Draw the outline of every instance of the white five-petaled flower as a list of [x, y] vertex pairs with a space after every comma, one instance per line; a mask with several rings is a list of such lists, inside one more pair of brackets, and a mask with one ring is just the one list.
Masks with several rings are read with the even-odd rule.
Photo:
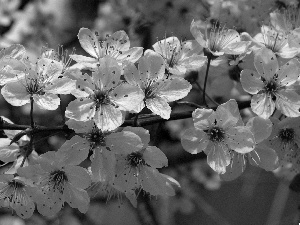
[[172, 186], [172, 184], [179, 186], [178, 182], [174, 179], [166, 175], [160, 173], [156, 168], [161, 168], [168, 165], [168, 160], [164, 153], [158, 148], [154, 146], [147, 146], [150, 140], [150, 136], [148, 131], [143, 128], [137, 127], [127, 127], [122, 130], [132, 132], [139, 136], [142, 144], [138, 150], [133, 148], [128, 150], [128, 152], [124, 154], [124, 152], [117, 152], [116, 159], [116, 171], [115, 178], [113, 184], [121, 191], [125, 193], [129, 191], [135, 190], [141, 188], [152, 195], [172, 196], [176, 194]]
[[[286, 33], [277, 30], [272, 27], [267, 26], [263, 25], [261, 28], [261, 33], [258, 33], [254, 38], [254, 39], [250, 38], [256, 44], [259, 48], [264, 47], [265, 47], [273, 51], [276, 55], [281, 57], [284, 58], [292, 58], [296, 56], [299, 52], [299, 48], [294, 47], [290, 47], [288, 43], [288, 36]], [[254, 50], [257, 46], [253, 46]], [[247, 36], [244, 32], [243, 34]]]
[[151, 50], [147, 50], [144, 55], [139, 61], [138, 70], [133, 63], [128, 63], [124, 70], [124, 74], [126, 81], [130, 84], [138, 87], [142, 89], [144, 93], [144, 101], [142, 101], [137, 110], [139, 111], [145, 107], [145, 105], [154, 113], [160, 116], [165, 119], [170, 119], [171, 108], [168, 103], [174, 101], [184, 98], [188, 94], [192, 87], [190, 83], [184, 79], [179, 77], [173, 77], [165, 78], [165, 67], [164, 60], [161, 55]]
[[188, 70], [195, 70], [200, 68], [206, 61], [206, 57], [198, 55], [202, 50], [202, 48], [195, 40], [185, 41], [181, 43], [178, 38], [173, 36], [157, 42], [153, 45], [153, 49], [162, 56], [165, 62], [166, 69], [169, 74], [179, 75], [183, 76]]
[[6, 84], [2, 89], [1, 92], [5, 100], [14, 106], [21, 106], [26, 104], [30, 102], [30, 98], [32, 97], [35, 103], [42, 109], [53, 110], [57, 109], [60, 104], [60, 100], [57, 94], [70, 94], [75, 88], [75, 84], [76, 82], [68, 78], [61, 77], [62, 73], [63, 66], [60, 62], [53, 60], [45, 58], [41, 58], [34, 64], [28, 61], [24, 62], [25, 67], [23, 71], [24, 76], [20, 78], [15, 82]]
[[196, 154], [203, 151], [207, 154], [207, 161], [211, 168], [220, 174], [224, 174], [226, 171], [226, 167], [231, 163], [231, 151], [235, 151], [244, 154], [252, 151], [255, 146], [254, 136], [248, 127], [240, 126], [238, 122], [240, 119], [239, 110], [235, 100], [229, 100], [229, 101], [219, 106], [216, 111], [209, 109], [196, 109], [193, 113], [194, 128], [190, 128], [184, 132], [181, 138], [181, 142], [184, 149], [192, 154]]
[[240, 35], [237, 31], [232, 29], [228, 29], [224, 27], [221, 27], [216, 24], [213, 25], [208, 36], [206, 29], [205, 38], [203, 33], [201, 32], [201, 28], [200, 24], [196, 21], [192, 21], [190, 28], [191, 33], [199, 44], [210, 53], [214, 56], [218, 57], [224, 54], [228, 54], [237, 55], [244, 53], [248, 46], [248, 41], [241, 41]]
[[14, 177], [14, 175], [4, 174], [0, 174], [0, 207], [9, 207], [16, 211], [17, 215], [24, 219], [31, 217], [35, 209], [34, 200], [33, 202], [33, 197], [36, 191], [36, 188], [30, 186], [25, 182], [23, 178], [18, 177]]
[[296, 117], [300, 116], [299, 107], [300, 109], [300, 97], [293, 88], [293, 84], [298, 80], [300, 69], [300, 62], [296, 59], [292, 59], [283, 66], [279, 68], [275, 54], [270, 50], [265, 47], [258, 51], [254, 58], [254, 65], [257, 71], [246, 69], [241, 72], [241, 83], [245, 91], [253, 95], [251, 101], [251, 107], [254, 113], [264, 118], [268, 118], [273, 114], [275, 107], [281, 111], [285, 115], [289, 117]]
[[300, 46], [300, 14], [299, 7], [294, 5], [291, 5], [284, 9], [278, 10], [277, 10], [271, 13], [270, 14], [270, 20], [271, 24], [275, 27], [276, 30], [283, 32], [288, 36], [288, 43], [290, 47], [295, 47], [299, 48]]
[[124, 82], [120, 83], [121, 69], [116, 60], [107, 56], [100, 59], [99, 62], [100, 64], [90, 77], [88, 74], [83, 75], [77, 74], [75, 79], [77, 79], [77, 87], [79, 91], [73, 94], [78, 98], [69, 104], [66, 110], [66, 117], [79, 121], [85, 121], [93, 119], [100, 130], [105, 131], [113, 130], [120, 126], [124, 122], [124, 117], [121, 111], [126, 111], [135, 110], [143, 100], [143, 93], [141, 89], [133, 85]]
[[[37, 208], [40, 213], [45, 216], [52, 216], [59, 212], [63, 206], [64, 202], [67, 202], [72, 208], [78, 208], [80, 212], [84, 213], [87, 211], [89, 204], [89, 197], [87, 193], [84, 189], [88, 188], [91, 184], [91, 180], [87, 170], [81, 167], [77, 166], [80, 162], [76, 157], [70, 158], [61, 151], [55, 152], [51, 151], [41, 155], [39, 159], [39, 164], [25, 167], [21, 167], [17, 170], [19, 175], [32, 180], [38, 189], [38, 192], [33, 196], [34, 200], [37, 204]], [[64, 148], [63, 144], [62, 148]]]
[[273, 129], [272, 133], [268, 139], [268, 144], [271, 148], [275, 150], [279, 158], [279, 163], [282, 167], [287, 163], [291, 163], [291, 170], [297, 173], [300, 173], [300, 155], [299, 151], [300, 143], [300, 118], [299, 117], [295, 118], [286, 118], [281, 121], [273, 118], [272, 122], [274, 123]]
[[105, 56], [109, 56], [117, 60], [118, 63], [121, 67], [124, 61], [129, 61], [133, 63], [137, 61], [141, 56], [143, 52], [143, 47], [136, 47], [130, 48], [130, 42], [128, 37], [125, 31], [118, 31], [113, 34], [109, 36], [103, 41], [99, 41], [97, 35], [90, 30], [86, 28], [81, 28], [78, 34], [79, 41], [83, 49], [93, 57], [88, 57], [74, 54], [69, 56], [74, 60], [85, 67], [92, 68], [96, 68], [99, 60]]

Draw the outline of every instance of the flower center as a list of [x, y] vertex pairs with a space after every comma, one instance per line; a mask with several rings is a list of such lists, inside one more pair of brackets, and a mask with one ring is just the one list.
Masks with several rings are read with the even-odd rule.
[[274, 98], [276, 97], [275, 94], [278, 90], [279, 88], [279, 86], [276, 80], [276, 79], [273, 78], [271, 79], [268, 81], [267, 81], [263, 79], [264, 85], [264, 90], [267, 94], [272, 96], [273, 100], [275, 100]]
[[94, 94], [93, 98], [96, 104], [96, 110], [99, 109], [101, 105], [105, 104], [109, 104], [110, 103], [110, 99], [109, 98], [108, 93], [103, 91], [98, 90], [94, 92]]
[[44, 94], [43, 90], [44, 86], [43, 86], [38, 78], [26, 78], [26, 83], [25, 88], [26, 86], [26, 91], [30, 94], [37, 94], [41, 95]]
[[98, 146], [103, 146], [107, 145], [105, 143], [105, 136], [103, 132], [99, 129], [97, 127], [93, 127], [92, 131], [91, 132], [87, 134], [85, 138], [90, 141], [90, 147], [93, 149], [97, 147]]
[[225, 137], [225, 133], [223, 129], [218, 127], [214, 127], [210, 129], [207, 131], [208, 137], [209, 135], [209, 140], [213, 142], [221, 142], [223, 141]]
[[26, 186], [23, 184], [23, 183], [16, 180], [13, 180], [9, 182], [8, 185], [12, 188], [16, 189], [20, 189]]
[[143, 158], [143, 157], [142, 153], [138, 152], [134, 152], [132, 153], [127, 156], [127, 160], [130, 166], [133, 167], [139, 167], [139, 165], [144, 165], [146, 164]]
[[157, 89], [156, 87], [157, 85], [151, 83], [153, 82], [150, 82], [147, 86], [144, 91], [145, 93], [145, 99], [155, 98], [156, 97], [156, 93], [155, 95]]
[[295, 132], [294, 129], [290, 128], [284, 128], [286, 129], [281, 129], [279, 132], [278, 136], [280, 139], [284, 144], [288, 144], [292, 142], [293, 142], [295, 136]]
[[68, 180], [67, 176], [65, 172], [60, 170], [57, 170], [50, 173], [50, 181], [52, 185], [53, 190], [57, 190], [62, 194], [63, 194], [65, 182], [69, 181]]

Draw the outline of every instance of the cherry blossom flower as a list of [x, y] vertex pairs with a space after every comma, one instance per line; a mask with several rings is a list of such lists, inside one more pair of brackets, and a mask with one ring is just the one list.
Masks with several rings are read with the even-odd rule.
[[[61, 151], [56, 152], [50, 152], [40, 155], [39, 164], [18, 168], [18, 174], [32, 180], [39, 190], [34, 197], [34, 200], [37, 204], [37, 208], [40, 213], [45, 216], [52, 216], [59, 212], [63, 206], [64, 202], [66, 202], [73, 208], [78, 208], [81, 213], [86, 213], [89, 205], [89, 197], [86, 191], [84, 190], [90, 186], [91, 180], [89, 175], [85, 168], [77, 166], [80, 160], [73, 156], [72, 160]], [[64, 148], [63, 144], [62, 148]]]
[[193, 113], [194, 128], [190, 128], [183, 133], [181, 140], [182, 145], [185, 150], [192, 154], [196, 154], [203, 151], [207, 154], [207, 161], [211, 168], [220, 174], [224, 174], [226, 171], [226, 167], [231, 163], [231, 151], [244, 154], [252, 151], [255, 146], [254, 136], [248, 127], [240, 126], [238, 122], [240, 118], [238, 107], [235, 100], [229, 100], [229, 101], [219, 106], [216, 111], [209, 109], [196, 109]]
[[295, 118], [286, 118], [280, 121], [274, 118], [273, 120], [274, 124], [274, 127], [271, 135], [268, 139], [268, 145], [275, 150], [279, 158], [279, 165], [283, 166], [288, 163], [292, 164], [290, 169], [295, 171], [296, 173], [300, 173], [300, 156], [299, 152], [300, 140], [300, 125], [299, 127], [300, 118], [299, 117]]
[[270, 49], [263, 48], [256, 53], [254, 60], [254, 65], [257, 71], [246, 69], [241, 72], [241, 83], [245, 91], [253, 95], [251, 101], [251, 110], [258, 115], [264, 118], [268, 118], [273, 114], [275, 107], [281, 111], [285, 115], [289, 117], [296, 117], [300, 115], [299, 109], [300, 107], [300, 96], [295, 91], [292, 86], [297, 80], [299, 76], [299, 68], [300, 64], [297, 59], [293, 59], [286, 63], [286, 64], [279, 68], [275, 54]]
[[142, 89], [144, 93], [144, 101], [140, 103], [138, 111], [144, 108], [145, 104], [153, 113], [158, 115], [165, 119], [170, 119], [171, 108], [168, 103], [184, 98], [188, 94], [192, 87], [190, 83], [184, 79], [180, 77], [171, 77], [167, 78], [164, 76], [165, 70], [164, 59], [157, 53], [151, 50], [147, 50], [144, 55], [139, 61], [138, 70], [133, 63], [128, 63], [124, 70], [124, 74], [126, 81], [130, 84], [138, 87]]
[[130, 48], [130, 42], [128, 37], [125, 31], [118, 31], [113, 34], [109, 36], [103, 41], [99, 41], [97, 35], [90, 30], [86, 28], [81, 28], [78, 34], [79, 41], [83, 49], [93, 57], [88, 57], [74, 54], [69, 56], [78, 63], [86, 67], [92, 68], [96, 68], [99, 60], [105, 56], [109, 56], [117, 60], [118, 63], [121, 67], [123, 62], [128, 61], [133, 63], [137, 61], [141, 56], [143, 52], [143, 47], [136, 47]]
[[165, 62], [165, 66], [167, 71], [167, 73], [182, 76], [189, 70], [196, 70], [200, 68], [206, 61], [206, 57], [198, 55], [202, 50], [202, 47], [195, 41], [185, 41], [181, 43], [178, 38], [173, 36], [157, 42], [153, 45], [153, 49], [162, 56]]
[[78, 98], [69, 104], [66, 110], [66, 117], [79, 121], [85, 121], [93, 119], [100, 130], [105, 131], [113, 130], [120, 126], [124, 122], [124, 117], [121, 111], [127, 111], [134, 110], [139, 106], [143, 99], [143, 93], [141, 89], [133, 85], [126, 83], [120, 83], [121, 69], [116, 60], [110, 57], [104, 57], [99, 60], [100, 64], [91, 77], [87, 74], [83, 75], [77, 74], [77, 87], [79, 91], [73, 93]]
[[14, 177], [14, 175], [5, 174], [1, 174], [0, 177], [0, 207], [9, 207], [16, 211], [17, 215], [24, 219], [31, 217], [35, 209], [35, 206], [32, 197], [36, 191], [34, 187], [29, 186], [24, 180], [19, 177]]
[[267, 171], [273, 171], [279, 166], [278, 161], [278, 157], [276, 153], [273, 149], [268, 146], [266, 139], [271, 135], [272, 129], [272, 122], [268, 119], [264, 119], [260, 117], [256, 116], [257, 117], [253, 117], [248, 121], [246, 126], [250, 128], [251, 131], [254, 135], [256, 145], [254, 150], [248, 153], [243, 154], [235, 152], [236, 151], [231, 151], [231, 160], [230, 164], [226, 167], [226, 173], [220, 175], [221, 179], [227, 181], [235, 179], [243, 173], [246, 167], [248, 160], [251, 165], [255, 166], [259, 166]]
[[167, 158], [161, 150], [154, 146], [147, 146], [150, 140], [150, 136], [148, 131], [143, 128], [137, 127], [127, 127], [122, 130], [132, 132], [136, 134], [141, 138], [143, 145], [137, 151], [131, 148], [129, 153], [125, 154], [122, 152], [116, 153], [116, 171], [115, 178], [112, 184], [119, 188], [125, 193], [137, 189], [141, 188], [152, 195], [172, 196], [176, 194], [171, 184], [179, 184], [174, 179], [166, 175], [162, 174], [158, 172], [157, 168], [161, 168], [167, 166], [168, 162]]
[[[261, 33], [259, 33], [251, 40], [255, 42], [256, 46], [253, 46], [254, 50], [257, 50], [257, 46], [259, 48], [265, 47], [273, 51], [276, 55], [281, 57], [284, 58], [292, 58], [299, 54], [299, 49], [295, 47], [291, 47], [288, 43], [288, 35], [281, 31], [278, 31], [273, 28], [274, 27], [264, 26], [264, 24], [261, 28]], [[245, 33], [242, 34], [245, 36]]]
[[0, 85], [3, 85], [10, 82], [14, 82], [18, 80], [18, 78], [20, 78], [25, 75], [23, 71], [25, 67], [24, 68], [24, 64], [20, 61], [24, 58], [25, 54], [25, 50], [24, 46], [17, 44], [15, 44], [1, 50], [0, 53]]
[[219, 27], [216, 23], [212, 27], [209, 34], [205, 30], [205, 37], [201, 30], [201, 26], [198, 21], [192, 21], [190, 28], [191, 33], [199, 44], [210, 53], [214, 56], [218, 57], [226, 53], [227, 54], [238, 55], [243, 53], [247, 47], [248, 43], [247, 41], [241, 41], [240, 35], [237, 31], [232, 29], [228, 29], [224, 27]]
[[273, 26], [279, 31], [284, 32], [288, 37], [288, 43], [290, 47], [300, 47], [300, 16], [299, 9], [297, 6], [293, 5], [289, 5], [287, 8], [279, 10], [273, 11], [275, 12], [270, 13], [270, 21]]
[[2, 89], [1, 92], [3, 96], [7, 102], [14, 106], [21, 106], [26, 104], [30, 102], [30, 98], [33, 98], [34, 102], [42, 109], [53, 110], [57, 109], [60, 103], [60, 98], [55, 94], [70, 94], [75, 88], [75, 84], [76, 82], [68, 78], [61, 77], [63, 67], [61, 63], [57, 61], [44, 58], [42, 58], [34, 64], [28, 61], [24, 62], [26, 67], [23, 72], [25, 73], [24, 77], [19, 79], [15, 82], [6, 84]]

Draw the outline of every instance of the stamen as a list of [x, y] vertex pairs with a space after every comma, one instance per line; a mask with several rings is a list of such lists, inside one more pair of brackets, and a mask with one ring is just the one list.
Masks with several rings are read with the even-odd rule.
[[209, 136], [209, 140], [213, 142], [217, 142], [218, 143], [223, 141], [225, 137], [225, 133], [223, 129], [219, 127], [216, 126], [212, 128], [207, 131], [207, 135]]

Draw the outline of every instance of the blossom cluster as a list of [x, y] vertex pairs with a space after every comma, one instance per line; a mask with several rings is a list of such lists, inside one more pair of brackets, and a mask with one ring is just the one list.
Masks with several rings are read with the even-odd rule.
[[[239, 34], [237, 30], [227, 28], [216, 23], [203, 31], [202, 22], [192, 21], [190, 30], [195, 40], [180, 41], [175, 35], [158, 41], [149, 49], [145, 50], [141, 47], [130, 47], [130, 41], [125, 31], [118, 31], [101, 40], [98, 34], [86, 28], [79, 29], [78, 38], [81, 46], [90, 57], [72, 53], [68, 59], [52, 49], [44, 48], [40, 57], [33, 62], [26, 55], [26, 50], [22, 45], [16, 44], [0, 51], [0, 76], [1, 94], [6, 101], [13, 106], [22, 106], [30, 103], [31, 126], [25, 132], [21, 131], [4, 130], [6, 138], [0, 138], [0, 161], [13, 163], [12, 167], [0, 176], [0, 207], [11, 207], [21, 218], [30, 218], [36, 208], [39, 213], [45, 216], [53, 216], [61, 210], [66, 202], [83, 213], [87, 212], [90, 200], [87, 190], [94, 188], [106, 192], [108, 196], [124, 194], [130, 201], [133, 206], [137, 206], [137, 198], [141, 191], [154, 196], [175, 196], [174, 186], [180, 187], [179, 183], [173, 178], [161, 172], [162, 168], [168, 166], [168, 159], [164, 152], [157, 147], [152, 145], [149, 131], [139, 125], [138, 120], [150, 112], [160, 118], [167, 120], [171, 119], [173, 103], [188, 96], [193, 87], [186, 75], [188, 71], [206, 69], [202, 101], [204, 106], [196, 109], [192, 112], [193, 126], [182, 133], [181, 142], [183, 149], [192, 154], [203, 152], [207, 155], [207, 163], [224, 180], [233, 180], [244, 172], [247, 162], [269, 171], [290, 163], [293, 172], [300, 173], [300, 157], [299, 153], [300, 141], [300, 97], [298, 93], [300, 70], [300, 63], [297, 58], [300, 52], [299, 26], [298, 20], [293, 22], [294, 16], [286, 17], [287, 11], [277, 11], [270, 13], [271, 25], [262, 25], [260, 33], [253, 37], [247, 33]], [[240, 69], [238, 79], [244, 92], [249, 94], [251, 115], [257, 114], [246, 121], [246, 116], [242, 118], [236, 98], [217, 104], [214, 110], [208, 107], [205, 96], [205, 89], [210, 66], [217, 67], [223, 64]], [[39, 155], [35, 149], [37, 127], [33, 120], [33, 113], [35, 105], [43, 110], [57, 110], [61, 103], [61, 95], [70, 94], [74, 96], [74, 100], [70, 102], [63, 113], [63, 123], [73, 133], [57, 151], [50, 151]], [[241, 63], [248, 57], [252, 57], [253, 61], [249, 67], [243, 68]], [[125, 120], [133, 116], [134, 126], [123, 126]], [[8, 118], [1, 117], [1, 124], [13, 124]], [[70, 60], [75, 60], [74, 64], [70, 66]], [[291, 12], [295, 13], [295, 9], [291, 7]]]

